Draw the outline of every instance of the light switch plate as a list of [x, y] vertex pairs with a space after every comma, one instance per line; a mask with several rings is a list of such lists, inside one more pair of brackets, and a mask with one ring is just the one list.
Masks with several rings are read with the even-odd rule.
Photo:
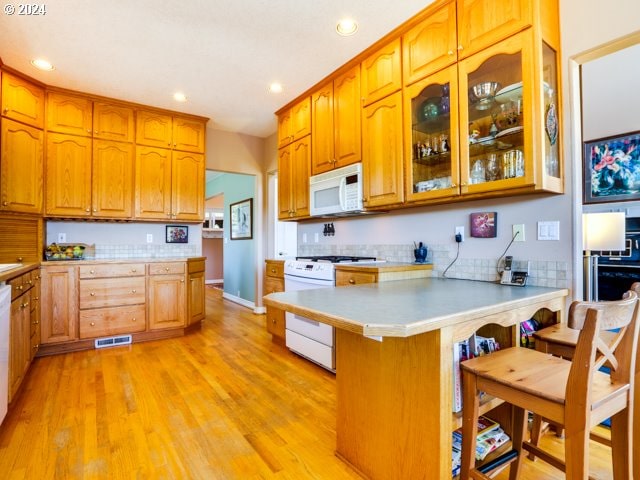
[[512, 229], [512, 239], [513, 237], [515, 242], [524, 242], [525, 240], [525, 228], [524, 224], [513, 224]]
[[541, 241], [559, 241], [559, 221], [541, 221], [537, 223], [537, 239]]

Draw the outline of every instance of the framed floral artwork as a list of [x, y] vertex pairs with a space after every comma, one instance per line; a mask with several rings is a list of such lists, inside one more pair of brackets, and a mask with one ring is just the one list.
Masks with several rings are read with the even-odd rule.
[[166, 226], [166, 236], [165, 243], [188, 243], [188, 226], [181, 226], [174, 225], [170, 226]]
[[478, 212], [470, 214], [470, 233], [471, 237], [482, 238], [492, 238], [496, 237], [497, 227], [497, 212]]
[[584, 194], [583, 203], [587, 204], [636, 200], [640, 199], [640, 131], [584, 142]]
[[252, 239], [253, 224], [252, 217], [252, 211], [253, 201], [251, 198], [230, 205], [230, 213], [231, 221], [230, 238], [231, 240]]

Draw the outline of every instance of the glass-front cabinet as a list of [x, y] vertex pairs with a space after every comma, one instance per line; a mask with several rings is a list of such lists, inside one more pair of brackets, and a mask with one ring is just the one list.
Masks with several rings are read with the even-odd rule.
[[407, 202], [437, 203], [458, 196], [473, 198], [545, 191], [559, 193], [563, 191], [562, 167], [559, 149], [557, 52], [545, 43], [536, 44], [533, 28], [491, 46], [405, 88], [405, 167]]
[[405, 171], [407, 201], [416, 201], [459, 196], [458, 100], [457, 69], [454, 65], [405, 88], [405, 125], [410, 125], [410, 129], [405, 127], [405, 139], [407, 164]]

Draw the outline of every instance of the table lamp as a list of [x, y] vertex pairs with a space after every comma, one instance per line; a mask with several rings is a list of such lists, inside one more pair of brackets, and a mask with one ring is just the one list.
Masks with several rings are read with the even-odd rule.
[[[602, 213], [584, 213], [582, 218], [583, 228], [584, 274], [585, 295], [586, 301], [598, 301], [598, 253], [602, 251], [620, 251], [625, 250], [625, 214], [622, 212], [606, 212]], [[593, 250], [597, 254], [592, 254]]]

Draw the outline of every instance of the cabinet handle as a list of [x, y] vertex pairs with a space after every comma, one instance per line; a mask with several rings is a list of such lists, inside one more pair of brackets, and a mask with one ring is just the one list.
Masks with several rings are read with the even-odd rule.
[[137, 271], [137, 269], [132, 269], [131, 271], [132, 273], [136, 273]]
[[93, 211], [94, 213], [98, 211], [97, 208], [93, 208]]
[[181, 279], [180, 282], [183, 283], [184, 283], [184, 279]]
[[23, 263], [23, 257], [17, 257], [17, 261], [21, 263], [22, 261]]
[[351, 284], [355, 284], [355, 280], [354, 279], [350, 279], [347, 281]]
[[35, 321], [31, 323], [34, 325], [38, 325], [39, 323], [39, 321]]
[[9, 108], [5, 108], [3, 111], [3, 115], [4, 114], [6, 115], [10, 110]]
[[452, 184], [450, 188], [457, 188], [457, 184], [453, 183]]
[[32, 347], [35, 351], [36, 350], [39, 348], [39, 345], [37, 344]]
[[87, 133], [91, 133], [92, 132], [90, 128], [89, 130], [88, 128]]
[[175, 142], [173, 146], [175, 147], [173, 148], [177, 147], [177, 145]]
[[272, 273], [276, 273], [276, 269], [274, 268], [272, 268], [271, 271]]
[[32, 285], [33, 281], [32, 283], [32, 280], [28, 280], [26, 283], [29, 285]]
[[20, 291], [23, 290], [23, 285], [18, 285], [17, 287], [16, 285], [16, 289]]
[[136, 289], [132, 289], [132, 293], [136, 294], [134, 293], [136, 293]]
[[90, 207], [88, 207], [84, 210], [88, 213], [90, 212]]
[[95, 322], [90, 322], [90, 326], [95, 326]]
[[131, 321], [134, 322], [136, 322], [136, 318], [134, 316]]
[[90, 296], [93, 296], [91, 297], [95, 296], [95, 292], [90, 292]]
[[3, 204], [3, 206], [8, 206], [8, 202], [6, 201], [4, 201]]
[[169, 141], [168, 146], [169, 147], [171, 147], [171, 143]]
[[91, 274], [95, 274], [95, 270], [90, 270], [89, 274], [90, 273]]
[[21, 304], [21, 308], [25, 308], [29, 306], [29, 302], [25, 302], [24, 304]]
[[457, 48], [458, 52], [459, 51], [463, 50], [463, 47], [460, 43]]
[[276, 324], [276, 320], [274, 318], [272, 321], [273, 324]]
[[94, 131], [94, 134], [98, 135], [99, 133], [99, 131]]
[[463, 182], [459, 185], [462, 186], [466, 186], [467, 185], [466, 182]]
[[33, 300], [34, 302], [39, 300], [39, 297], [34, 297]]
[[452, 50], [450, 50], [447, 52], [449, 56], [452, 56], [454, 53], [454, 51]]

